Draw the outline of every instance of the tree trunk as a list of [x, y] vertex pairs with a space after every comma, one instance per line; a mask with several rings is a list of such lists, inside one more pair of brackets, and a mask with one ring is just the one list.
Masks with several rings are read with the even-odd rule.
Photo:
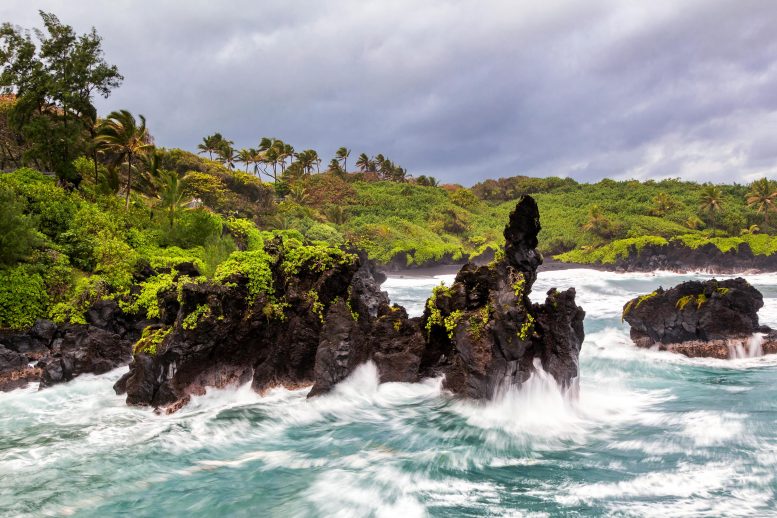
[[126, 190], [125, 210], [128, 210], [130, 201], [131, 179], [132, 155], [132, 154], [128, 152], [127, 158], [128, 170], [128, 174]]

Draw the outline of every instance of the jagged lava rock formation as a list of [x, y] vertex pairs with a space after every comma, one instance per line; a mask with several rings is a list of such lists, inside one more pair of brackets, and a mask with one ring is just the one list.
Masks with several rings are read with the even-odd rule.
[[741, 243], [735, 248], [724, 252], [712, 243], [707, 243], [697, 248], [690, 247], [679, 241], [671, 241], [665, 245], [650, 244], [638, 250], [633, 245], [626, 257], [617, 259], [614, 265], [604, 265], [609, 270], [636, 272], [649, 272], [659, 270], [682, 272], [692, 272], [699, 271], [717, 274], [732, 274], [748, 272], [772, 272], [777, 271], [777, 254], [767, 255], [755, 255], [747, 243]]
[[505, 231], [505, 256], [485, 266], [465, 265], [458, 274], [452, 287], [438, 287], [427, 302], [422, 321], [426, 342], [421, 369], [422, 376], [445, 374], [445, 386], [453, 392], [475, 398], [489, 397], [501, 387], [522, 384], [534, 371], [534, 359], [538, 360], [562, 387], [569, 387], [578, 377], [578, 356], [584, 336], [583, 321], [585, 312], [576, 305], [574, 287], [562, 292], [551, 289], [544, 304], [532, 304], [528, 298], [542, 258], [536, 248], [540, 228], [539, 213], [535, 201], [527, 196], [522, 199], [512, 213]]
[[86, 324], [56, 324], [47, 320], [38, 320], [28, 331], [0, 331], [0, 390], [4, 391], [22, 387], [31, 382], [40, 382], [40, 388], [45, 388], [61, 382], [67, 382], [84, 373], [102, 374], [127, 363], [132, 359], [132, 345], [141, 335], [141, 331], [153, 321], [122, 312], [114, 300], [100, 300], [85, 315]]
[[727, 280], [689, 281], [667, 290], [659, 289], [631, 300], [623, 307], [623, 319], [631, 325], [630, 337], [638, 347], [653, 347], [683, 354], [690, 357], [713, 357], [725, 359], [735, 354], [738, 348], [750, 348], [754, 332], [766, 333], [760, 346], [765, 354], [777, 352], [777, 333], [765, 326], [759, 326], [757, 311], [764, 305], [761, 293], [741, 278]]
[[409, 318], [403, 308], [390, 304], [379, 284], [386, 278], [363, 256], [345, 250], [325, 256], [306, 254], [307, 246], [288, 250], [279, 238], [264, 245], [270, 260], [267, 274], [268, 290], [252, 294], [252, 279], [237, 273], [226, 283], [187, 283], [159, 294], [160, 323], [146, 329], [135, 350], [130, 370], [115, 386], [117, 393], [127, 393], [127, 403], [175, 409], [207, 387], [249, 382], [257, 392], [277, 386], [297, 387], [312, 384], [310, 395], [324, 394], [366, 360], [375, 362], [382, 381], [415, 382], [426, 376], [445, 375], [445, 386], [456, 394], [476, 398], [489, 398], [502, 385], [519, 385], [533, 372], [536, 359], [564, 387], [573, 385], [578, 375], [578, 355], [583, 338], [583, 310], [574, 304], [574, 288], [563, 292], [551, 290], [544, 304], [531, 304], [528, 297], [542, 259], [536, 248], [540, 223], [536, 202], [528, 195], [518, 203], [505, 230], [505, 256], [487, 266], [464, 265], [451, 288], [439, 288], [428, 302], [423, 318]]

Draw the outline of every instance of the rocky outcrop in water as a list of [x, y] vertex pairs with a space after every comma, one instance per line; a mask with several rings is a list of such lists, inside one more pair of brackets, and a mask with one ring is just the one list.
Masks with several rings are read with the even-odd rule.
[[633, 246], [627, 257], [618, 259], [614, 264], [606, 267], [611, 270], [635, 272], [647, 272], [661, 270], [680, 272], [694, 272], [699, 271], [717, 274], [725, 274], [749, 272], [772, 272], [777, 271], [777, 254], [769, 255], [754, 255], [748, 243], [741, 243], [737, 248], [724, 252], [712, 243], [708, 243], [697, 248], [691, 248], [678, 241], [671, 241], [665, 245], [648, 245], [638, 250]]
[[[578, 375], [578, 354], [583, 338], [583, 310], [576, 305], [574, 288], [561, 292], [551, 289], [544, 304], [532, 304], [528, 297], [543, 259], [536, 249], [540, 222], [535, 200], [525, 196], [515, 208], [506, 227], [504, 256], [482, 266], [467, 264], [460, 271], [453, 285], [436, 289], [422, 318], [409, 318], [404, 308], [391, 304], [379, 287], [385, 278], [362, 253], [301, 243], [288, 244], [280, 237], [265, 243], [264, 249], [241, 256], [242, 265], [216, 281], [205, 281], [193, 265], [179, 265], [172, 282], [156, 292], [159, 318], [145, 319], [145, 312], [125, 314], [114, 301], [102, 300], [85, 314], [87, 325], [58, 325], [42, 320], [25, 332], [0, 332], [0, 389], [7, 390], [38, 380], [41, 388], [70, 380], [82, 373], [104, 373], [131, 360], [130, 370], [114, 386], [131, 404], [178, 408], [194, 394], [201, 394], [208, 388], [249, 382], [260, 392], [276, 386], [294, 387], [311, 385], [310, 396], [328, 392], [363, 362], [374, 361], [382, 381], [415, 382], [424, 377], [444, 375], [446, 388], [459, 395], [486, 399], [502, 386], [521, 385], [540, 364], [565, 388], [573, 385]], [[137, 274], [144, 279], [161, 273], [148, 269]]]
[[[729, 358], [740, 348], [760, 347], [764, 353], [777, 352], [777, 334], [765, 326], [759, 326], [757, 311], [764, 305], [761, 293], [741, 278], [727, 280], [689, 281], [667, 290], [659, 289], [631, 300], [623, 307], [623, 319], [631, 325], [630, 336], [638, 347], [655, 347], [693, 357], [706, 357]], [[753, 343], [753, 333], [766, 333], [763, 340], [756, 338], [757, 343]]]
[[192, 395], [203, 393], [206, 387], [251, 382], [254, 389], [260, 392], [276, 386], [296, 387], [313, 384], [312, 394], [326, 392], [361, 363], [371, 359], [378, 365], [382, 381], [411, 381], [416, 379], [423, 342], [417, 327], [401, 308], [389, 306], [387, 295], [379, 290], [379, 283], [385, 279], [364, 256], [344, 252], [335, 256], [311, 256], [302, 259], [291, 272], [288, 267], [290, 254], [298, 253], [277, 240], [266, 245], [267, 252], [273, 257], [270, 272], [272, 289], [252, 297], [249, 277], [237, 274], [226, 283], [188, 283], [160, 295], [161, 325], [149, 330], [136, 348], [137, 353], [128, 373], [115, 386], [118, 393], [126, 392], [128, 404], [178, 407]]
[[237, 274], [226, 283], [188, 283], [160, 294], [161, 324], [145, 329], [129, 371], [115, 386], [118, 393], [127, 393], [127, 403], [177, 408], [207, 387], [249, 382], [257, 392], [277, 386], [295, 387], [313, 384], [309, 396], [325, 393], [365, 361], [375, 362], [382, 381], [414, 382], [426, 376], [446, 375], [446, 387], [457, 394], [478, 398], [490, 397], [499, 386], [520, 384], [535, 370], [535, 359], [564, 386], [571, 386], [578, 375], [577, 357], [583, 338], [583, 310], [575, 305], [573, 288], [562, 293], [551, 289], [544, 305], [531, 304], [528, 296], [542, 258], [535, 248], [540, 227], [538, 210], [535, 201], [527, 196], [517, 205], [505, 230], [505, 257], [487, 266], [464, 265], [452, 287], [437, 289], [423, 318], [409, 318], [403, 308], [390, 304], [380, 285], [384, 278], [365, 257], [349, 252], [334, 258], [309, 256], [290, 272], [288, 255], [298, 253], [284, 247], [280, 241], [267, 243], [266, 251], [273, 259], [269, 266], [272, 289], [252, 297], [249, 278]]
[[87, 325], [71, 324], [58, 325], [48, 320], [39, 320], [28, 331], [0, 331], [0, 390], [10, 390], [22, 387], [31, 382], [40, 382], [40, 388], [71, 380], [81, 374], [88, 373], [100, 374], [126, 364], [131, 360], [132, 345], [140, 336], [141, 331], [149, 322], [123, 313], [114, 301], [99, 301], [86, 314]]
[[522, 384], [534, 372], [536, 359], [563, 387], [572, 386], [578, 375], [578, 355], [584, 336], [583, 325], [584, 311], [575, 304], [575, 291], [571, 288], [564, 292], [550, 290], [544, 304], [532, 304], [528, 298], [542, 258], [536, 248], [540, 226], [538, 210], [533, 198], [525, 197], [512, 213], [505, 231], [506, 243], [504, 257], [486, 266], [465, 265], [458, 274], [452, 287], [438, 287], [427, 303], [422, 320], [426, 341], [421, 373], [426, 376], [445, 374], [445, 387], [458, 394], [476, 398], [491, 397], [500, 387]]

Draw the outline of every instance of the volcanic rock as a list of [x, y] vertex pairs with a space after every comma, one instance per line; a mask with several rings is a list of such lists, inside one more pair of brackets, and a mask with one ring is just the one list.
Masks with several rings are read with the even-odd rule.
[[638, 347], [656, 347], [661, 350], [676, 352], [692, 357], [705, 357], [728, 358], [735, 354], [737, 347], [749, 348], [754, 333], [765, 333], [766, 337], [760, 345], [764, 353], [777, 352], [777, 335], [767, 327], [759, 325], [757, 312], [763, 305], [763, 296], [743, 278], [726, 280], [688, 281], [667, 290], [662, 288], [629, 301], [623, 308], [623, 319], [631, 325], [630, 337]]
[[421, 323], [427, 340], [420, 372], [423, 376], [445, 375], [444, 386], [454, 393], [474, 398], [488, 398], [504, 387], [521, 385], [535, 370], [535, 359], [563, 387], [571, 387], [578, 379], [578, 355], [584, 336], [583, 323], [584, 311], [576, 305], [574, 288], [563, 292], [551, 289], [544, 304], [532, 304], [528, 298], [543, 256], [536, 250], [538, 233], [541, 229], [536, 201], [526, 195], [515, 208], [505, 229], [505, 256], [485, 266], [464, 265], [451, 287], [438, 287], [427, 303]]
[[252, 298], [249, 289], [250, 280], [238, 272], [226, 283], [187, 283], [172, 291], [160, 294], [161, 325], [145, 330], [128, 373], [115, 386], [117, 393], [127, 393], [127, 403], [177, 408], [207, 388], [250, 382], [259, 393], [276, 386], [297, 387], [312, 385], [309, 396], [326, 393], [363, 363], [371, 360], [377, 367], [381, 381], [415, 382], [426, 376], [445, 375], [445, 387], [459, 395], [478, 398], [490, 398], [498, 387], [523, 383], [535, 369], [535, 360], [563, 386], [571, 387], [579, 375], [577, 360], [583, 337], [583, 310], [575, 305], [573, 288], [562, 293], [551, 289], [545, 304], [531, 304], [528, 296], [542, 258], [536, 248], [540, 226], [538, 209], [533, 199], [525, 196], [516, 207], [505, 230], [506, 244], [504, 257], [487, 266], [464, 265], [452, 287], [436, 289], [422, 318], [409, 318], [404, 308], [391, 304], [379, 285], [385, 278], [364, 255], [345, 251], [338, 261], [312, 258], [290, 274], [284, 262], [294, 252], [278, 240], [265, 243], [271, 261], [272, 289]]

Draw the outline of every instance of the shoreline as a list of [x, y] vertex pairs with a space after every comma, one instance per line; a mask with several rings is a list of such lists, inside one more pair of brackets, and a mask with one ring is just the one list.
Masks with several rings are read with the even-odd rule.
[[[456, 275], [461, 268], [467, 263], [463, 262], [458, 264], [443, 264], [390, 270], [379, 267], [379, 271], [389, 277], [402, 278], [422, 278], [433, 277], [443, 275]], [[578, 269], [586, 269], [602, 271], [615, 271], [600, 265], [562, 262], [551, 259], [545, 259], [543, 263], [537, 269], [538, 273], [543, 272]]]
[[[680, 270], [659, 268], [653, 269], [624, 269], [615, 265], [572, 263], [558, 261], [546, 258], [537, 269], [537, 273], [567, 270], [580, 270], [584, 269], [622, 274], [627, 273], [641, 273], [670, 272], [680, 274], [700, 273], [714, 275], [750, 275], [768, 273], [775, 273], [771, 270], [752, 269], [730, 270], [725, 268], [721, 269], [690, 269]], [[379, 271], [388, 277], [401, 278], [425, 278], [443, 275], [456, 275], [465, 263], [455, 264], [443, 264], [397, 269], [385, 269], [379, 266]]]

